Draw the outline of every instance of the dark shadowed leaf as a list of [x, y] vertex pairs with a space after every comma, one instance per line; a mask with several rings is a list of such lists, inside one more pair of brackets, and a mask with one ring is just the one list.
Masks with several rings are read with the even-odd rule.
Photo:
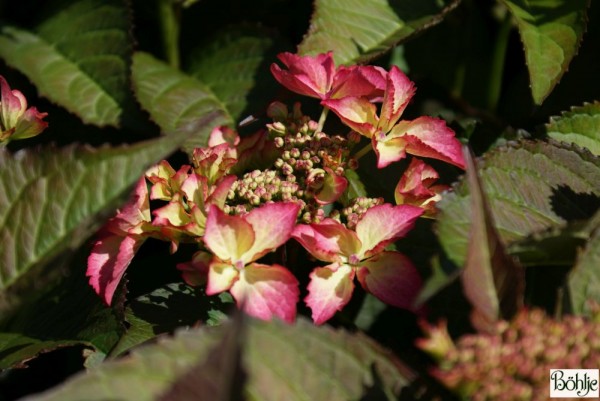
[[184, 149], [191, 153], [194, 147], [206, 146], [211, 130], [217, 126], [232, 124], [232, 119], [225, 107], [208, 87], [194, 78], [187, 75], [146, 53], [139, 52], [134, 54], [132, 70], [132, 79], [136, 97], [143, 107], [166, 135], [184, 132], [189, 134], [189, 138], [184, 145]]
[[142, 343], [152, 339], [163, 333], [172, 332], [177, 328], [185, 326], [189, 327], [201, 324], [212, 324], [212, 316], [230, 306], [221, 301], [219, 296], [208, 297], [200, 290], [195, 290], [183, 283], [171, 283], [139, 297], [131, 301], [125, 310], [125, 317], [128, 327], [124, 335], [120, 338], [119, 342], [111, 351], [110, 356], [115, 357]]
[[521, 39], [524, 45], [526, 61], [529, 69], [531, 88], [533, 99], [536, 104], [541, 104], [550, 93], [566, 71], [572, 59], [577, 53], [583, 34], [586, 28], [587, 19], [586, 15], [590, 0], [502, 0], [516, 19]]
[[[478, 164], [482, 188], [487, 196], [495, 226], [503, 243], [509, 245], [525, 239], [536, 233], [543, 233], [555, 227], [564, 227], [572, 221], [589, 219], [597, 207], [600, 194], [600, 159], [587, 151], [565, 143], [523, 141], [488, 152]], [[468, 235], [471, 224], [471, 202], [466, 180], [464, 179], [439, 204], [441, 211], [437, 224], [437, 229], [439, 240], [448, 256], [456, 265], [463, 266], [466, 260], [468, 244]], [[535, 253], [530, 253], [531, 259], [520, 257], [522, 264], [534, 265], [540, 262]]]
[[47, 265], [64, 252], [78, 247], [97, 229], [103, 218], [102, 213], [110, 214], [149, 165], [171, 154], [185, 138], [180, 136], [176, 138], [164, 138], [120, 147], [95, 149], [90, 147], [73, 145], [63, 149], [52, 147], [22, 150], [14, 154], [4, 149], [0, 150], [0, 232], [0, 267], [0, 311], [5, 311], [18, 302], [20, 296], [31, 296], [24, 288], [31, 287], [43, 288], [47, 274], [61, 274], [57, 262], [51, 270]]
[[502, 319], [509, 320], [523, 304], [524, 276], [522, 268], [507, 254], [495, 228], [486, 196], [482, 189], [475, 164], [469, 150], [465, 147], [463, 152], [465, 157], [467, 179], [471, 201], [470, 205], [471, 225], [468, 238], [469, 242], [466, 261], [461, 279], [466, 297], [471, 303], [473, 307], [471, 318], [474, 327], [481, 331], [491, 331], [498, 320]]
[[56, 7], [52, 15], [38, 26], [35, 33], [12, 27], [5, 27], [0, 36], [0, 56], [11, 66], [25, 74], [36, 86], [42, 95], [80, 117], [84, 122], [101, 126], [109, 125], [117, 126], [121, 117], [123, 103], [130, 92], [128, 80], [132, 41], [129, 34], [130, 26], [128, 8], [123, 0], [83, 0], [66, 3]]
[[187, 69], [190, 75], [206, 85], [224, 105], [234, 120], [238, 121], [250, 114], [263, 112], [267, 104], [274, 99], [275, 91], [277, 87], [276, 82], [270, 74], [269, 66], [275, 59], [276, 54], [274, 34], [263, 29], [249, 27], [242, 29], [229, 27], [215, 36], [208, 45], [195, 49], [190, 56], [190, 65]]
[[[247, 329], [247, 335], [243, 350], [243, 361], [248, 377], [245, 393], [247, 399], [267, 401], [326, 400], [359, 400], [372, 394], [378, 394], [380, 400], [395, 400], [397, 395], [415, 378], [413, 373], [405, 367], [390, 353], [384, 350], [362, 334], [350, 333], [324, 326], [316, 327], [301, 318], [293, 326], [276, 322], [268, 323], [250, 320]], [[222, 346], [221, 342], [228, 325], [177, 332], [174, 338], [165, 338], [157, 344], [142, 347], [123, 359], [105, 363], [93, 370], [76, 376], [62, 385], [44, 394], [29, 397], [24, 400], [58, 400], [62, 401], [81, 400], [156, 400], [169, 389], [173, 382], [209, 359], [214, 350]]]
[[246, 374], [241, 363], [245, 330], [243, 314], [238, 312], [230, 323], [224, 328], [221, 340], [217, 345], [213, 346], [204, 360], [192, 367], [177, 379], [163, 395], [159, 397], [158, 401], [179, 401], [184, 400], [207, 401], [242, 401], [246, 399], [243, 394], [247, 379]]
[[586, 148], [596, 155], [600, 155], [600, 102], [597, 101], [593, 103], [587, 103], [580, 107], [574, 107], [569, 111], [564, 113], [559, 117], [555, 117], [551, 118], [550, 123], [546, 125], [546, 132], [549, 137], [562, 141], [576, 144], [581, 147]]
[[333, 51], [336, 64], [360, 63], [371, 59], [410, 37], [414, 34], [438, 23], [444, 15], [458, 5], [459, 0], [434, 1], [430, 0], [411, 0], [405, 1], [383, 0], [316, 0], [315, 5], [315, 10], [312, 16], [309, 31], [297, 50], [301, 54], [315, 54]]

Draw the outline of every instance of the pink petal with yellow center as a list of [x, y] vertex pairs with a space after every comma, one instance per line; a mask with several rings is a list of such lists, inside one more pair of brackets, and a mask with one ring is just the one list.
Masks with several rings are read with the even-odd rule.
[[323, 168], [326, 172], [325, 178], [322, 189], [314, 196], [318, 204], [322, 205], [326, 205], [334, 202], [339, 199], [346, 189], [348, 185], [348, 180], [344, 177], [336, 174], [328, 167]]
[[405, 256], [398, 252], [388, 252], [387, 251], [378, 254], [363, 262], [357, 270], [357, 277], [363, 288], [387, 304], [406, 309], [413, 309], [414, 302], [422, 286], [422, 281], [417, 271], [409, 259]]
[[392, 129], [386, 140], [388, 142], [399, 138], [402, 142], [406, 152], [417, 156], [433, 158], [450, 163], [464, 169], [465, 167], [460, 141], [456, 139], [454, 133], [446, 124], [444, 120], [430, 117], [420, 117], [412, 121], [402, 121]]
[[407, 76], [396, 66], [393, 66], [387, 76], [387, 83], [381, 111], [379, 129], [386, 134], [396, 123], [413, 96], [416, 90], [413, 82], [409, 80]]
[[311, 280], [308, 286], [308, 295], [305, 299], [305, 303], [310, 307], [314, 323], [318, 325], [322, 324], [331, 318], [338, 311], [342, 310], [345, 305], [350, 301], [354, 288], [354, 269], [347, 265], [340, 265], [336, 263], [322, 268], [315, 268], [310, 275]]
[[398, 196], [405, 197], [409, 195], [413, 197], [429, 197], [435, 195], [428, 187], [436, 180], [439, 178], [438, 173], [430, 166], [419, 159], [413, 158], [410, 164], [399, 181], [395, 189], [396, 199]]
[[230, 289], [239, 276], [239, 270], [237, 269], [229, 263], [223, 262], [217, 259], [213, 259], [209, 266], [206, 290], [206, 295], [214, 295]]
[[372, 136], [372, 145], [377, 158], [377, 168], [383, 168], [394, 162], [402, 159], [406, 157], [406, 145], [405, 137], [389, 138], [382, 132]]
[[48, 122], [41, 120], [49, 114], [47, 113], [41, 113], [34, 107], [29, 107], [18, 122], [16, 126], [14, 134], [11, 139], [24, 139], [29, 138], [35, 136], [39, 134], [47, 128]]
[[406, 235], [413, 227], [417, 218], [423, 213], [422, 209], [418, 207], [406, 205], [395, 206], [388, 204], [384, 204], [375, 206], [369, 209], [358, 222], [356, 228], [356, 233], [362, 244], [362, 246], [358, 254], [359, 259], [363, 259], [382, 251], [385, 246], [394, 241]]
[[209, 136], [208, 143], [208, 147], [214, 147], [226, 143], [232, 148], [238, 145], [240, 141], [240, 137], [236, 131], [228, 127], [224, 126], [214, 127]]
[[330, 99], [322, 101], [321, 104], [327, 107], [335, 113], [340, 118], [343, 123], [355, 131], [369, 138], [377, 132], [378, 119], [376, 106], [363, 97], [346, 97], [339, 99]]
[[244, 311], [250, 315], [263, 320], [270, 320], [275, 317], [290, 323], [296, 318], [296, 305], [299, 299], [298, 281], [292, 273], [284, 267], [276, 264], [268, 265], [253, 263], [241, 271], [239, 279], [233, 285], [230, 291], [237, 302], [238, 306], [243, 307]]
[[222, 178], [214, 187], [213, 191], [207, 199], [206, 202], [208, 204], [213, 204], [219, 206], [220, 209], [224, 206], [230, 189], [233, 184], [237, 179], [237, 177], [233, 175], [229, 175]]
[[252, 247], [255, 241], [255, 233], [250, 224], [241, 217], [237, 216], [230, 216], [223, 212], [216, 205], [211, 205], [209, 209], [208, 216], [206, 222], [205, 234], [203, 238], [206, 246], [220, 259], [225, 262], [231, 262], [233, 265], [239, 262], [248, 263], [248, 260], [242, 260], [242, 256]]
[[106, 228], [110, 231], [116, 234], [120, 233], [124, 235], [131, 234], [141, 234], [140, 227], [142, 223], [151, 221], [148, 193], [145, 177], [141, 177], [136, 184], [134, 191], [130, 199], [117, 214], [116, 216], [109, 221]]
[[87, 271], [86, 275], [90, 278], [89, 282], [99, 296], [100, 295], [106, 304], [110, 305], [115, 291], [126, 269], [129, 265], [138, 250], [145, 240], [145, 237], [135, 236], [126, 236], [112, 235], [105, 232], [103, 236], [95, 243], [89, 256], [87, 262]]
[[168, 226], [181, 227], [191, 222], [190, 216], [186, 212], [182, 205], [179, 201], [172, 201], [166, 205], [152, 212], [155, 217], [152, 223], [155, 226]]
[[329, 262], [338, 262], [342, 261], [342, 256], [346, 258], [359, 251], [361, 244], [355, 232], [346, 228], [344, 225], [332, 219], [325, 219], [319, 223], [297, 225], [291, 236], [298, 241], [312, 256], [322, 261]]
[[335, 67], [331, 52], [314, 56], [301, 56], [286, 52], [278, 55], [278, 57], [289, 70], [283, 70], [276, 64], [271, 64], [271, 72], [277, 81], [291, 91], [304, 95], [317, 98], [324, 98], [331, 88], [335, 71]]
[[186, 179], [182, 184], [181, 189], [185, 195], [188, 201], [192, 202], [203, 210], [206, 196], [207, 198], [208, 187], [207, 178], [198, 174], [192, 173]]
[[250, 225], [254, 233], [254, 239], [251, 247], [243, 254], [241, 258], [245, 263], [249, 263], [258, 259], [267, 253], [274, 250], [286, 242], [291, 237], [301, 205], [291, 202], [279, 202], [275, 203], [270, 203], [254, 209], [242, 217]]
[[6, 130], [16, 127], [18, 121], [25, 111], [27, 107], [27, 102], [23, 94], [17, 90], [12, 90], [4, 77], [0, 76], [0, 125]]

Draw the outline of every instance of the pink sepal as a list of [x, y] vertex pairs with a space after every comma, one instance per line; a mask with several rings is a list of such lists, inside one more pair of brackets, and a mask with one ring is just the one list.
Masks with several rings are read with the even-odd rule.
[[331, 318], [338, 311], [342, 310], [351, 298], [354, 288], [354, 269], [348, 265], [335, 263], [322, 268], [315, 268], [310, 275], [310, 282], [308, 286], [309, 295], [305, 298], [305, 302], [312, 312], [312, 316], [314, 323], [318, 325], [322, 324]]
[[142, 245], [146, 238], [138, 236], [122, 236], [105, 233], [94, 245], [87, 262], [88, 265], [86, 274], [89, 278], [89, 283], [101, 297], [107, 305], [110, 305], [115, 291], [126, 269], [129, 265], [138, 249]]
[[356, 233], [362, 244], [359, 254], [360, 260], [378, 253], [384, 249], [388, 244], [406, 235], [413, 227], [418, 217], [422, 215], [423, 210], [418, 207], [407, 205], [394, 206], [389, 204], [385, 204], [375, 206], [369, 209], [358, 222], [356, 226]]
[[310, 254], [321, 261], [330, 262], [341, 262], [341, 256], [348, 256], [357, 253], [361, 247], [361, 243], [354, 231], [348, 229], [343, 225], [335, 220], [327, 218], [320, 222], [307, 225], [297, 225], [292, 233], [292, 237], [296, 239]]
[[357, 277], [363, 288], [387, 304], [406, 309], [412, 310], [414, 302], [422, 286], [422, 281], [417, 271], [409, 259], [399, 252], [388, 251], [384, 251], [361, 263], [361, 267], [357, 269]]
[[298, 281], [292, 273], [284, 267], [276, 264], [268, 265], [252, 263], [240, 271], [239, 278], [233, 285], [230, 290], [238, 305], [248, 314], [263, 320], [270, 320], [275, 317], [290, 323], [294, 321], [296, 314], [296, 307], [299, 297]]

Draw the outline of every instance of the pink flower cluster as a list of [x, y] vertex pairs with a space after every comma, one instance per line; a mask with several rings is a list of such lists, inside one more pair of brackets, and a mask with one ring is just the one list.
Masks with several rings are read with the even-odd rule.
[[[109, 305], [119, 282], [138, 249], [150, 237], [170, 242], [173, 253], [181, 243], [193, 243], [199, 247], [191, 262], [178, 265], [187, 284], [205, 286], [207, 296], [228, 291], [242, 309], [251, 315], [266, 320], [276, 317], [289, 322], [294, 321], [300, 294], [298, 274], [303, 274], [299, 266], [294, 266], [293, 272], [284, 265], [295, 261], [270, 257], [282, 263], [264, 263], [264, 257], [294, 239], [313, 257], [326, 264], [314, 268], [309, 275], [308, 293], [305, 299], [316, 325], [324, 323], [349, 302], [353, 292], [355, 277], [363, 289], [389, 305], [410, 309], [421, 286], [420, 275], [407, 257], [386, 247], [408, 233], [421, 215], [434, 215], [436, 202], [445, 187], [434, 185], [438, 173], [419, 159], [414, 158], [395, 189], [396, 205], [386, 204], [380, 199], [362, 197], [351, 200], [341, 200], [348, 187], [346, 171], [357, 167], [348, 148], [364, 136], [369, 138], [378, 158], [378, 166], [383, 167], [410, 154], [439, 159], [460, 167], [464, 165], [459, 143], [442, 120], [423, 116], [411, 122], [398, 120], [416, 90], [406, 76], [395, 67], [388, 72], [379, 67], [367, 66], [335, 67], [330, 53], [312, 57], [285, 53], [279, 56], [287, 71], [274, 64], [271, 69], [276, 79], [289, 89], [321, 100], [322, 105], [331, 110], [353, 131], [346, 138], [324, 134], [316, 122], [301, 114], [299, 106], [289, 113], [284, 105], [275, 102], [269, 109], [275, 123], [268, 125], [269, 133], [262, 131], [251, 137], [241, 138], [231, 129], [220, 127], [213, 130], [206, 147], [194, 150], [191, 164], [174, 169], [166, 160], [149, 169], [138, 183], [132, 199], [101, 231], [88, 259], [89, 282]], [[272, 165], [255, 168], [259, 160], [272, 160]], [[150, 200], [163, 204], [150, 210]], [[382, 103], [379, 115], [376, 103]]]

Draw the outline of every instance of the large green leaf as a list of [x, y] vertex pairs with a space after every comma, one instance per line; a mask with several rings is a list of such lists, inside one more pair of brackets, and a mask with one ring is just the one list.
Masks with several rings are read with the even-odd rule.
[[569, 111], [564, 113], [559, 117], [553, 117], [548, 125], [546, 125], [546, 132], [548, 136], [557, 140], [574, 143], [589, 150], [596, 155], [600, 155], [600, 102], [596, 101], [597, 102], [585, 104], [580, 107], [574, 107]]
[[191, 134], [183, 147], [188, 151], [192, 151], [194, 147], [206, 146], [209, 134], [214, 127], [221, 125], [231, 125], [233, 120], [223, 105], [208, 87], [194, 78], [187, 75], [146, 53], [140, 52], [134, 54], [132, 72], [132, 77], [135, 93], [143, 108], [150, 113], [151, 118], [159, 125], [164, 134], [170, 135], [180, 132]]
[[470, 151], [464, 151], [466, 163], [466, 172], [471, 201], [470, 205], [471, 213], [471, 223], [467, 257], [463, 273], [461, 277], [466, 298], [471, 302], [473, 309], [471, 316], [471, 320], [474, 327], [481, 331], [493, 332], [497, 322], [501, 319], [510, 320], [523, 304], [524, 280], [523, 271], [508, 254], [495, 228], [487, 197], [481, 187], [481, 183]]
[[516, 20], [525, 51], [526, 62], [529, 70], [533, 99], [536, 104], [541, 104], [550, 93], [566, 71], [572, 59], [576, 54], [586, 27], [586, 12], [591, 0], [503, 0], [506, 5]]
[[[393, 400], [413, 377], [411, 372], [402, 371], [400, 362], [362, 334], [334, 330], [329, 327], [316, 327], [304, 320], [298, 320], [295, 325], [250, 321], [247, 330], [247, 336], [243, 350], [244, 365], [249, 376], [245, 392], [247, 399], [268, 401], [325, 400], [349, 400], [370, 399]], [[67, 401], [76, 400], [156, 400], [170, 388], [171, 383], [207, 359], [213, 348], [223, 346], [220, 342], [228, 326], [180, 331], [174, 338], [164, 340], [158, 344], [140, 348], [124, 359], [106, 363], [93, 370], [77, 376], [58, 388], [41, 395], [26, 398], [26, 400], [48, 401], [53, 400]]]
[[23, 291], [23, 286], [39, 284], [37, 275], [31, 273], [43, 270], [44, 276], [58, 273], [58, 265], [51, 269], [42, 269], [65, 250], [77, 248], [98, 226], [100, 214], [116, 207], [118, 202], [149, 165], [167, 156], [179, 146], [184, 138], [180, 136], [176, 138], [165, 138], [121, 147], [96, 149], [84, 146], [73, 145], [63, 149], [51, 148], [25, 149], [13, 154], [5, 149], [0, 150], [0, 240], [0, 311], [17, 300], [16, 293], [24, 297], [30, 295]]
[[393, 46], [407, 39], [411, 36], [441, 21], [444, 15], [455, 7], [461, 0], [447, 0], [443, 1], [425, 0], [407, 0], [403, 1], [379, 0], [315, 0], [315, 11], [312, 17], [309, 31], [297, 50], [302, 54], [316, 54], [334, 50], [334, 59], [337, 64], [344, 64], [364, 62], [388, 50]]
[[35, 33], [12, 27], [5, 27], [0, 36], [0, 55], [8, 64], [24, 73], [36, 86], [41, 94], [79, 116], [84, 122], [101, 126], [109, 125], [118, 126], [123, 104], [129, 92], [128, 80], [131, 49], [130, 26], [127, 9], [124, 0], [84, 0], [73, 2], [63, 7], [57, 7], [54, 13], [38, 27]]
[[568, 286], [572, 312], [578, 314], [594, 315], [594, 308], [590, 301], [600, 304], [600, 270], [598, 267], [600, 264], [600, 210], [589, 223], [588, 226], [591, 232], [588, 241], [578, 255], [577, 262], [568, 277]]
[[[600, 192], [600, 159], [577, 147], [566, 143], [534, 141], [525, 141], [490, 151], [479, 163], [479, 172], [483, 188], [488, 197], [495, 225], [503, 242], [509, 244], [522, 240], [535, 233], [545, 232], [551, 228], [566, 226], [567, 222], [587, 218], [594, 212]], [[464, 178], [439, 204], [441, 211], [437, 225], [437, 230], [440, 241], [449, 258], [459, 266], [463, 266], [466, 257], [468, 244], [468, 233], [471, 225], [470, 196]], [[540, 261], [521, 259], [522, 263], [533, 264]]]
[[243, 113], [262, 113], [275, 94], [276, 82], [271, 75], [269, 69], [270, 64], [275, 60], [276, 51], [273, 33], [262, 29], [249, 28], [243, 29], [236, 29], [228, 28], [218, 34], [208, 45], [195, 49], [190, 56], [190, 65], [187, 69], [193, 77], [206, 84], [221, 101], [235, 120], [246, 117]]

